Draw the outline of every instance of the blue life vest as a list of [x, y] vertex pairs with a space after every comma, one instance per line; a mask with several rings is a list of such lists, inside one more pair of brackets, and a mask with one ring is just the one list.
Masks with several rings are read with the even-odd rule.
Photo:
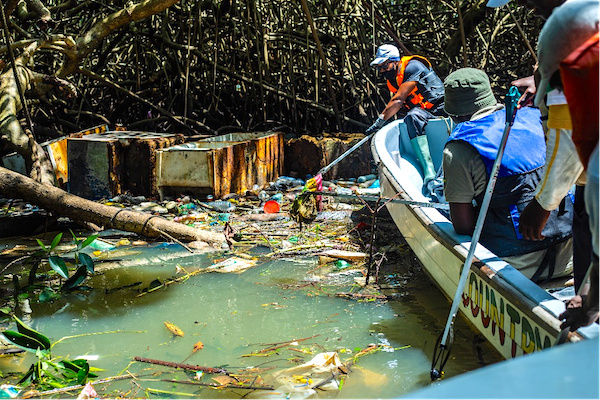
[[[526, 107], [518, 110], [514, 123], [510, 131], [495, 187], [479, 242], [500, 257], [525, 254], [550, 247], [555, 243], [565, 240], [572, 235], [573, 203], [565, 198], [557, 209], [552, 211], [542, 233], [546, 238], [541, 241], [525, 240], [518, 231], [520, 213], [534, 197], [535, 189], [542, 176], [546, 149], [544, 135], [540, 121], [540, 112], [536, 109]], [[486, 167], [489, 180], [492, 167], [496, 157], [505, 126], [505, 110], [503, 109], [477, 120], [458, 124], [447, 142], [458, 140], [468, 143], [478, 151]], [[475, 198], [478, 207], [481, 205], [485, 191]]]

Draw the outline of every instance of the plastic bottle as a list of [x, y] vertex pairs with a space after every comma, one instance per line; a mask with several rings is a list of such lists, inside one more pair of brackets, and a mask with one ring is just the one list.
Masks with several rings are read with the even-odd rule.
[[366, 175], [358, 177], [357, 181], [358, 183], [362, 183], [368, 181], [377, 179], [377, 176], [374, 174], [368, 174], [370, 175]]
[[351, 264], [344, 260], [337, 260], [335, 263], [335, 269], [338, 270], [343, 270], [351, 266]]
[[230, 212], [234, 211], [236, 207], [231, 203], [232, 202], [222, 200], [218, 200], [217, 201], [213, 201], [210, 205], [215, 209], [222, 212]]
[[351, 195], [353, 194], [352, 190], [347, 188], [341, 187], [337, 187], [335, 190], [336, 193], [338, 194], [347, 195]]
[[272, 196], [271, 195], [271, 199], [277, 201], [281, 201], [283, 198], [283, 194], [281, 193], [277, 193]]
[[269, 195], [263, 190], [258, 194], [258, 196], [261, 201], [265, 201], [269, 199]]

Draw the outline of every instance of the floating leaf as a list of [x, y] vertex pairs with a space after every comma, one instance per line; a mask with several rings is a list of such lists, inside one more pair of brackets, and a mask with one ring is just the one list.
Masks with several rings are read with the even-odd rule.
[[22, 334], [33, 338], [40, 342], [43, 345], [42, 350], [49, 350], [51, 346], [50, 340], [45, 336], [33, 329], [23, 323], [20, 319], [15, 316], [12, 316], [17, 324], [18, 331]]
[[58, 234], [57, 234], [53, 240], [50, 247], [50, 250], [52, 250], [59, 244], [63, 234], [62, 232]]
[[203, 349], [204, 345], [201, 341], [199, 341], [194, 345], [193, 350], [193, 352], [195, 352], [199, 350]]
[[61, 296], [56, 294], [53, 290], [49, 289], [44, 289], [39, 295], [37, 300], [41, 303], [49, 302], [56, 298]]
[[87, 270], [85, 266], [83, 266], [78, 268], [76, 272], [66, 281], [65, 282], [62, 288], [62, 290], [68, 291], [73, 289], [83, 282], [87, 276]]
[[22, 334], [18, 332], [10, 331], [7, 330], [2, 332], [5, 338], [17, 346], [30, 352], [34, 352], [38, 349], [43, 349], [44, 345], [39, 341], [29, 336]]
[[175, 335], [183, 337], [184, 335], [184, 333], [180, 328], [173, 324], [168, 321], [165, 321], [164, 323], [168, 330]]
[[98, 235], [92, 235], [88, 237], [82, 242], [83, 243], [78, 244], [78, 248], [81, 249], [85, 248], [86, 247], [92, 243], [97, 237], [98, 239]]
[[52, 268], [53, 269], [61, 276], [65, 279], [69, 278], [68, 277], [68, 270], [65, 262], [63, 258], [59, 256], [50, 256], [49, 259], [49, 263]]
[[234, 378], [230, 376], [226, 375], [221, 375], [219, 376], [213, 377], [212, 379], [217, 382], [221, 385], [235, 385], [239, 384], [237, 380]]
[[82, 253], [79, 254], [79, 259], [81, 262], [86, 268], [88, 272], [93, 274], [94, 272], [94, 262], [91, 257], [88, 254]]

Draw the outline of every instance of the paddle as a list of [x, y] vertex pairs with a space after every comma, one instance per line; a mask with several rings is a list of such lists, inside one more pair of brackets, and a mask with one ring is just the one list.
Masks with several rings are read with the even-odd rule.
[[517, 105], [520, 95], [517, 88], [513, 85], [510, 89], [505, 99], [506, 122], [503, 134], [496, 158], [494, 162], [474, 230], [471, 241], [468, 254], [465, 260], [447, 322], [445, 328], [441, 337], [436, 344], [433, 357], [432, 368], [430, 372], [431, 380], [433, 381], [441, 378], [443, 374], [443, 368], [449, 357], [450, 348], [449, 337], [452, 336], [451, 331], [458, 309], [467, 279], [470, 268], [483, 226], [496, 182], [510, 130], [513, 124], [517, 109]]

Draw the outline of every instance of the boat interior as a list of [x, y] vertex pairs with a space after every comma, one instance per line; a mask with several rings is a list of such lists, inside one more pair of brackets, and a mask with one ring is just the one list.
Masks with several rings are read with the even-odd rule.
[[[403, 120], [399, 119], [390, 123], [380, 130], [373, 140], [373, 151], [387, 170], [399, 184], [396, 190], [404, 191], [411, 200], [422, 202], [428, 202], [433, 201], [422, 194], [423, 172], [411, 146], [406, 126]], [[568, 286], [567, 282], [570, 278], [555, 278], [538, 286], [500, 258], [479, 244], [474, 256], [483, 262], [511, 285], [533, 301], [543, 306], [555, 315], [560, 314], [564, 309], [563, 300], [571, 297], [575, 294], [572, 286]], [[436, 171], [440, 169], [442, 162], [442, 155], [445, 144], [455, 125], [449, 117], [429, 120], [425, 130], [428, 140], [431, 155]], [[471, 237], [457, 234], [446, 214], [435, 208], [422, 208], [419, 210], [429, 218], [428, 225], [451, 242], [462, 245], [468, 250], [470, 245]], [[598, 336], [598, 325], [593, 323], [592, 327], [583, 328], [585, 336], [592, 337]], [[393, 193], [385, 195], [390, 198]], [[541, 286], [544, 290], [535, 289]]]

